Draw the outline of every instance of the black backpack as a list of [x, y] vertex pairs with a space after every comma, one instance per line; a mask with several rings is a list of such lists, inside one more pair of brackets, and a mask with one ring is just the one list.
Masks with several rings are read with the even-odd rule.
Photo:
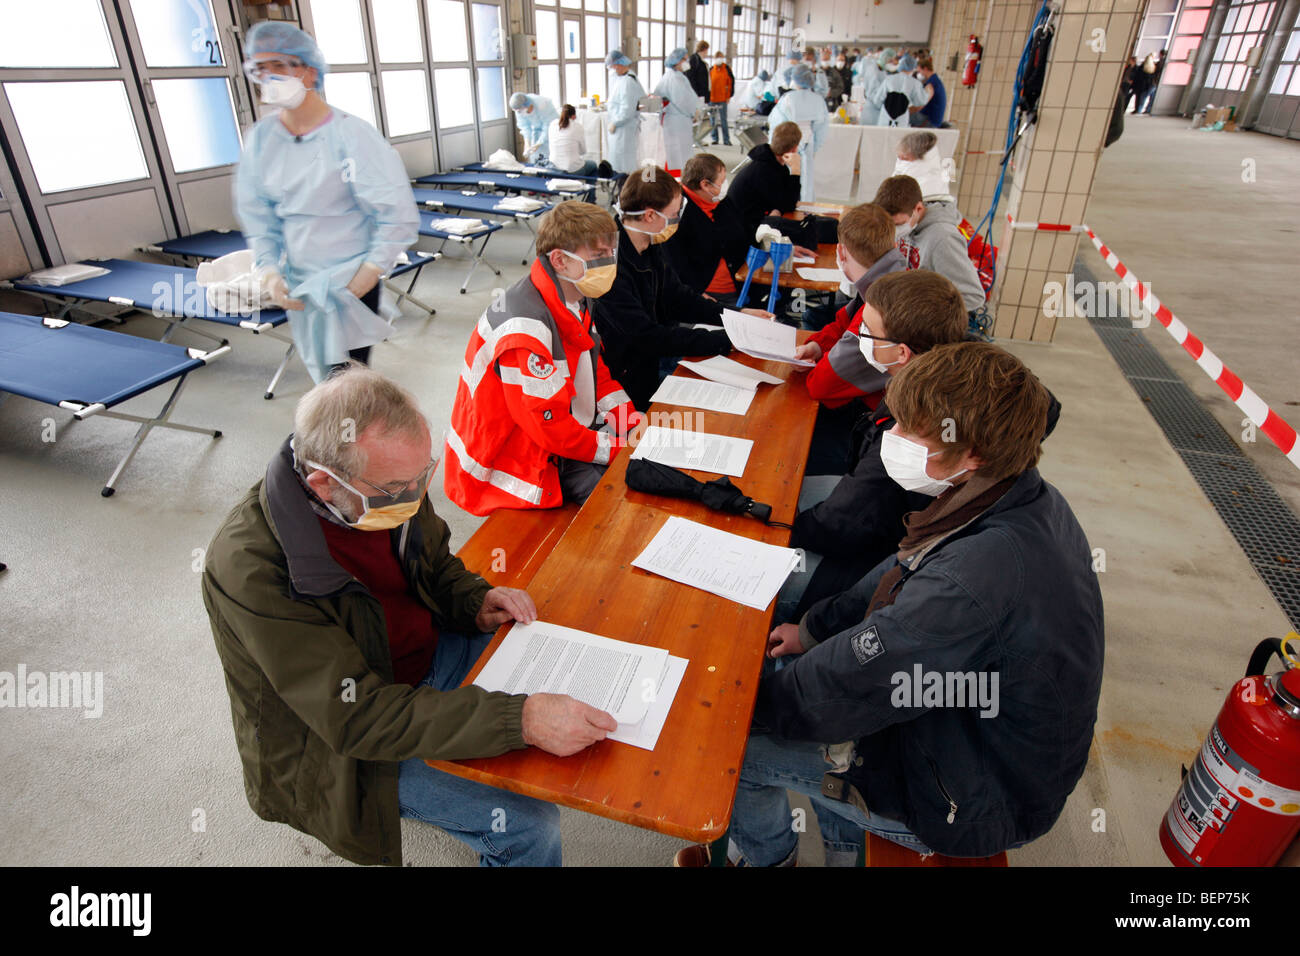
[[892, 91], [885, 96], [883, 105], [886, 113], [892, 121], [892, 125], [896, 125], [900, 117], [906, 117], [909, 111], [910, 101], [906, 94], [896, 91]]

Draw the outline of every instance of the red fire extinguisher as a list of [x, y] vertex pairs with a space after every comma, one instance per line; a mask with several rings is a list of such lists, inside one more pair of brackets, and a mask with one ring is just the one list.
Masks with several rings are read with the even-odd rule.
[[975, 85], [979, 69], [980, 58], [982, 54], [982, 47], [978, 40], [977, 35], [970, 35], [969, 43], [967, 49], [964, 68], [961, 81], [963, 86], [971, 87]]
[[1269, 657], [1275, 652], [1283, 657], [1286, 642], [1271, 638], [1261, 643], [1252, 656], [1245, 676], [1231, 690], [1191, 769], [1187, 773], [1159, 828], [1160, 843], [1167, 856], [1176, 866], [1272, 866], [1300, 833], [1300, 671], [1284, 656], [1289, 669], [1279, 674], [1260, 676]]

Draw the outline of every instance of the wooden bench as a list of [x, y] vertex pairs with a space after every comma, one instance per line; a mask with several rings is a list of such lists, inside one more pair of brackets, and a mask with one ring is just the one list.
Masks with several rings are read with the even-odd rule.
[[990, 857], [982, 858], [958, 858], [935, 854], [924, 856], [902, 846], [867, 832], [862, 864], [866, 867], [1008, 867], [1007, 855], [1005, 851]]
[[478, 574], [494, 586], [526, 588], [579, 511], [579, 505], [570, 503], [555, 509], [499, 509], [489, 516], [457, 553], [466, 568]]

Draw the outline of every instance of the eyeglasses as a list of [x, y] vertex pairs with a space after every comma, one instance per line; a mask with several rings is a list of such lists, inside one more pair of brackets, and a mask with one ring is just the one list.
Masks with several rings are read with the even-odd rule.
[[268, 75], [288, 75], [294, 70], [304, 68], [306, 64], [295, 58], [280, 59], [275, 58], [257, 60], [251, 59], [244, 61], [243, 68], [245, 74], [252, 80], [259, 82], [263, 81]]
[[893, 340], [883, 337], [872, 335], [864, 331], [858, 331], [858, 337], [868, 339], [888, 345], [895, 345], [900, 344]]
[[[366, 485], [390, 503], [394, 504], [412, 501], [423, 496], [428, 479], [438, 464], [439, 458], [432, 458], [417, 478], [403, 484], [402, 488], [395, 492], [380, 487], [360, 477], [354, 479], [359, 483]], [[398, 484], [393, 482], [389, 484]]]

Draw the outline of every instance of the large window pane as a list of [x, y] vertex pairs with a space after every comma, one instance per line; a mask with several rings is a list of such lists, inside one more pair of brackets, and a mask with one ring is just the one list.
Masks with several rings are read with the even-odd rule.
[[618, 18], [611, 17], [606, 19], [607, 27], [607, 50], [617, 49], [622, 50], [623, 46], [623, 41], [620, 32], [620, 22]]
[[578, 20], [566, 20], [564, 22], [563, 47], [563, 55], [565, 59], [574, 60], [581, 58], [581, 48], [580, 25]]
[[365, 72], [328, 73], [324, 80], [324, 91], [326, 100], [333, 106], [363, 119], [377, 127], [370, 74]]
[[565, 80], [564, 101], [576, 105], [578, 100], [582, 95], [582, 87], [581, 66], [576, 63], [568, 63], [565, 68]]
[[99, 0], [43, 0], [39, 3], [4, 3], [3, 23], [0, 33], [0, 67], [25, 68], [54, 67], [116, 67], [117, 63], [105, 22]]
[[504, 119], [507, 111], [506, 105], [504, 68], [500, 67], [478, 67], [480, 122]]
[[606, 99], [606, 72], [602, 61], [596, 61], [586, 63], [586, 93], [588, 97], [599, 96], [602, 101]]
[[536, 31], [539, 60], [554, 60], [559, 58], [559, 50], [557, 28], [557, 17], [554, 12], [537, 10], [535, 14], [536, 22]]
[[239, 161], [241, 145], [230, 95], [229, 82], [223, 77], [168, 79], [153, 80], [152, 85], [174, 168], [177, 173], [235, 163]]
[[5, 83], [4, 89], [42, 192], [47, 193], [145, 178], [148, 170], [123, 82], [111, 81]]
[[1269, 91], [1270, 94], [1284, 94], [1292, 68], [1290, 64], [1284, 64], [1277, 70]]
[[556, 65], [540, 65], [538, 69], [538, 83], [540, 95], [547, 97], [555, 103], [562, 103], [562, 96], [560, 78], [560, 67]]
[[190, 0], [184, 3], [173, 0], [131, 0], [131, 10], [144, 52], [146, 62], [149, 67], [175, 67], [221, 65], [223, 61], [210, 3], [206, 0]]
[[1287, 95], [1295, 96], [1300, 94], [1300, 67], [1293, 71], [1287, 91]]
[[362, 64], [368, 62], [358, 0], [311, 0], [311, 10], [317, 44], [329, 64]]
[[[468, 61], [468, 48], [464, 18], [464, 3], [460, 0], [427, 0], [427, 6], [430, 35], [431, 59], [436, 62], [459, 61]], [[469, 105], [468, 73], [466, 75], [466, 105]], [[440, 97], [435, 89], [435, 95], [440, 103]]]
[[472, 7], [474, 42], [474, 56], [476, 60], [483, 61], [503, 60], [505, 56], [501, 25], [501, 9], [498, 5], [474, 3]]
[[423, 54], [420, 33], [417, 0], [372, 0], [372, 6], [378, 59], [382, 62], [397, 63], [423, 61]]
[[393, 137], [425, 132], [431, 129], [428, 98], [425, 74], [423, 70], [394, 70], [382, 72], [381, 76], [388, 136]]
[[474, 124], [473, 98], [470, 77], [470, 72], [468, 68], [434, 70], [435, 102], [439, 127], [444, 130], [454, 127]]
[[584, 57], [595, 58], [602, 58], [606, 55], [604, 18], [599, 16], [586, 16], [586, 29]]

